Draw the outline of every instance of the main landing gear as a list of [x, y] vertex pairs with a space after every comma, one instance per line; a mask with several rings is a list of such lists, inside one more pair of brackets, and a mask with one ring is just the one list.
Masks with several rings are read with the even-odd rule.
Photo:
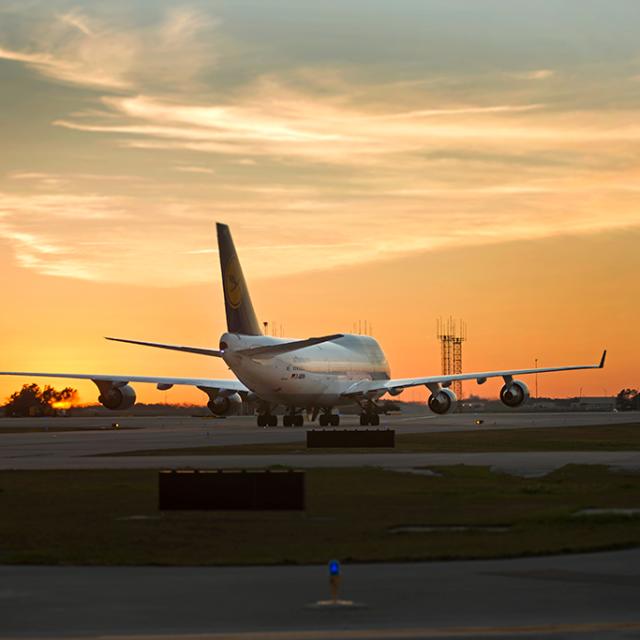
[[380, 422], [380, 418], [378, 412], [378, 408], [374, 401], [369, 400], [360, 404], [362, 411], [360, 415], [360, 426], [379, 426]]
[[278, 422], [277, 416], [269, 413], [262, 413], [257, 415], [257, 426], [262, 427], [273, 427], [277, 426]]
[[340, 416], [337, 414], [335, 414], [328, 412], [320, 414], [318, 419], [319, 425], [323, 427], [330, 426], [339, 426], [340, 422]]
[[364, 412], [360, 414], [360, 426], [369, 426], [367, 425], [375, 426], [379, 426], [380, 422], [380, 418], [378, 414], [369, 410], [368, 412]]
[[[291, 412], [284, 415], [282, 419], [282, 425], [285, 427], [302, 427], [304, 424], [304, 415], [293, 412]], [[264, 411], [258, 414], [257, 419], [257, 425], [260, 427], [276, 427], [278, 424], [278, 416]]]

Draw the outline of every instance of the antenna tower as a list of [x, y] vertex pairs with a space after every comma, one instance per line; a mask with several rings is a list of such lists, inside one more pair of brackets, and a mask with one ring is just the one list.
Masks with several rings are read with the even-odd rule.
[[[441, 367], [443, 375], [454, 375], [462, 373], [462, 344], [467, 338], [467, 327], [465, 322], [461, 320], [457, 321], [450, 317], [444, 321], [440, 317], [437, 322], [437, 337], [441, 344]], [[462, 398], [462, 381], [454, 381], [452, 384], [453, 390], [459, 400]]]

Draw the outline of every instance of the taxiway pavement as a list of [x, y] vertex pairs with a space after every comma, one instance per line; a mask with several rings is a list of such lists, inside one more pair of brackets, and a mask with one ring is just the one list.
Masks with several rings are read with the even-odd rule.
[[341, 597], [367, 606], [363, 608], [336, 610], [307, 608], [309, 604], [328, 598], [328, 582], [326, 566], [236, 568], [232, 567], [183, 568], [139, 567], [40, 567], [0, 566], [0, 637], [83, 637], [108, 636], [187, 637], [198, 633], [201, 640], [207, 637], [268, 638], [447, 638], [452, 637], [637, 638], [640, 634], [640, 549], [615, 552], [521, 559], [395, 564], [344, 565]]
[[[370, 465], [396, 468], [456, 464], [488, 465], [503, 471], [525, 475], [543, 474], [570, 462], [589, 464], [603, 464], [622, 469], [640, 469], [640, 452], [589, 452], [393, 453], [385, 452], [365, 454], [342, 453], [330, 454], [214, 456], [144, 456], [128, 457], [113, 455], [124, 451], [197, 447], [201, 446], [285, 442], [304, 442], [305, 428], [256, 428], [254, 418], [239, 416], [225, 419], [174, 417], [73, 418], [0, 419], [0, 469], [170, 468], [175, 467], [217, 468], [260, 467], [283, 465], [298, 467], [354, 466]], [[381, 427], [395, 428], [398, 433], [404, 433], [539, 427], [550, 428], [581, 425], [620, 424], [640, 421], [638, 413], [540, 413], [456, 414], [445, 416], [386, 416]], [[29, 426], [45, 426], [79, 427], [77, 431], [24, 433], [3, 433], [3, 429], [14, 430]], [[356, 416], [344, 416], [343, 426], [356, 426]], [[109, 427], [114, 421], [127, 428], [116, 430]], [[480, 426], [475, 423], [476, 416], [484, 421]]]

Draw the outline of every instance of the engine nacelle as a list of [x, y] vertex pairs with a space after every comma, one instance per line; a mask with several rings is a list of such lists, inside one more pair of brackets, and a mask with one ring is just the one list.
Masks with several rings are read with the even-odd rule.
[[523, 404], [529, 397], [529, 389], [525, 383], [519, 380], [513, 380], [509, 383], [506, 383], [502, 388], [500, 392], [500, 399], [502, 403], [511, 408], [516, 408]]
[[207, 405], [210, 411], [217, 416], [223, 416], [233, 414], [238, 412], [242, 405], [242, 399], [238, 393], [234, 393], [230, 395], [217, 395], [210, 400]]
[[388, 394], [392, 396], [397, 396], [403, 393], [404, 389], [405, 388], [392, 388], [387, 391]]
[[117, 387], [112, 385], [108, 390], [101, 393], [98, 400], [105, 408], [112, 410], [124, 410], [133, 406], [136, 401], [136, 394], [134, 389], [128, 385]]
[[440, 415], [448, 413], [455, 405], [457, 401], [457, 398], [454, 392], [448, 388], [442, 388], [437, 393], [430, 396], [427, 403], [431, 411]]

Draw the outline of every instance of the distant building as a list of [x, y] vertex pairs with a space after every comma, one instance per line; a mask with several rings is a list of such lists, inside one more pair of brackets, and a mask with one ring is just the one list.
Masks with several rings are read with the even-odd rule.
[[484, 411], [486, 407], [486, 402], [482, 400], [477, 400], [468, 400], [461, 402], [460, 409], [461, 407], [461, 411], [472, 411], [470, 412]]
[[562, 409], [562, 407], [557, 401], [551, 400], [543, 400], [533, 399], [529, 401], [529, 408], [534, 410], [545, 411], [557, 411]]
[[615, 410], [616, 399], [613, 397], [582, 397], [573, 399], [571, 403], [571, 410], [576, 411], [609, 411], [611, 412]]

